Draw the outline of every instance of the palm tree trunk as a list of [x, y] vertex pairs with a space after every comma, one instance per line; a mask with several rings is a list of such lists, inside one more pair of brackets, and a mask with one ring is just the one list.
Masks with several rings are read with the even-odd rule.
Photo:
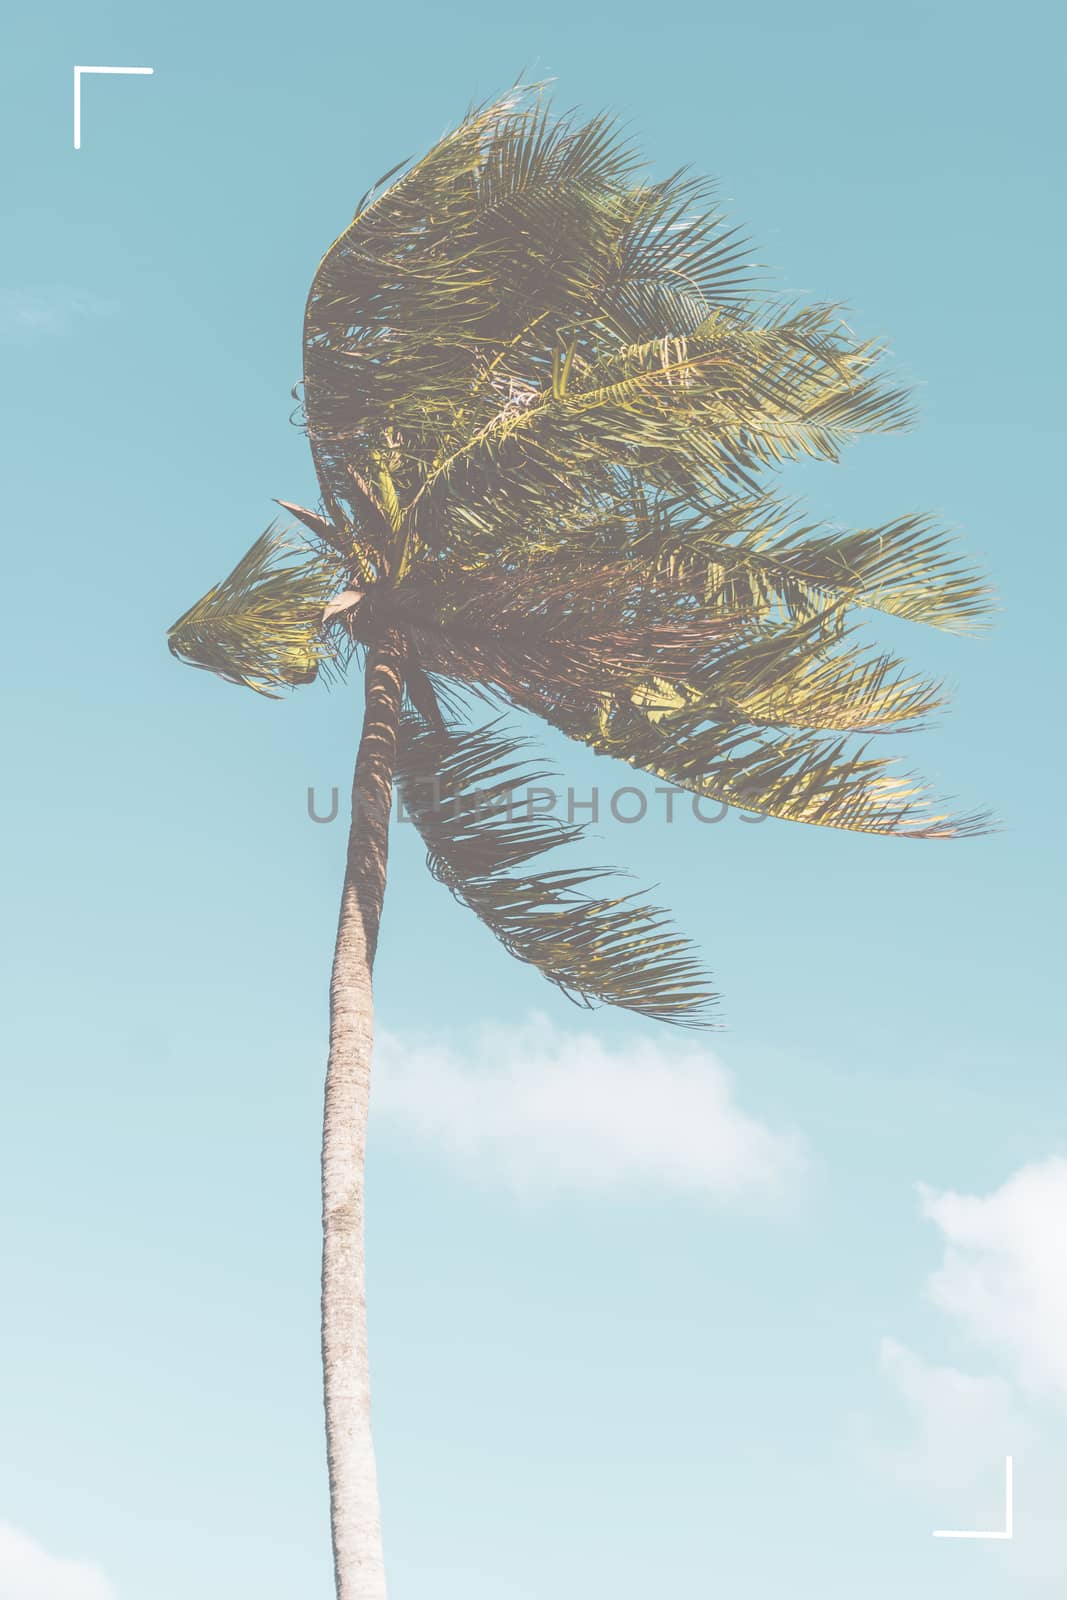
[[392, 783], [402, 696], [402, 641], [391, 633], [369, 649], [365, 678], [366, 709], [353, 782], [351, 827], [330, 991], [330, 1048], [326, 1081], [322, 1158], [323, 1242], [322, 1287], [322, 1350], [334, 1565], [338, 1600], [383, 1600], [386, 1594], [375, 1459], [371, 1431], [365, 1288], [364, 1223], [364, 1157], [373, 1032], [372, 973], [385, 885]]

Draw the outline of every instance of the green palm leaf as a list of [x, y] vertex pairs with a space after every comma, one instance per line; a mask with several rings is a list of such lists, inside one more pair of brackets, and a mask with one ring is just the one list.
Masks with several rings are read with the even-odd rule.
[[321, 633], [322, 614], [327, 598], [338, 583], [336, 569], [272, 526], [258, 539], [227, 577], [213, 587], [175, 622], [168, 633], [168, 646], [174, 655], [195, 666], [274, 698], [273, 690], [312, 681], [332, 650]]
[[784, 733], [723, 712], [722, 706], [696, 697], [676, 708], [642, 704], [640, 695], [603, 704], [595, 716], [584, 715], [571, 705], [559, 704], [549, 718], [562, 730], [602, 754], [611, 755], [676, 786], [730, 806], [785, 820], [862, 832], [892, 834], [912, 838], [959, 838], [988, 830], [991, 820], [984, 814], [955, 816], [928, 795], [924, 784], [889, 758], [869, 755], [866, 745], [855, 749], [845, 738], [821, 738], [805, 731]]
[[645, 505], [636, 544], [654, 566], [688, 582], [698, 594], [725, 608], [775, 612], [801, 618], [835, 607], [858, 606], [959, 633], [972, 632], [989, 618], [992, 598], [987, 582], [960, 553], [957, 539], [926, 516], [910, 515], [882, 525], [852, 532], [804, 524], [789, 507], [762, 496], [750, 499], [660, 498]]

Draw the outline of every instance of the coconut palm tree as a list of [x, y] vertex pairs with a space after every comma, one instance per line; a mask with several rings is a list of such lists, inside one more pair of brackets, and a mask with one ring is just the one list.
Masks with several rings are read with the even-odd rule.
[[964, 632], [981, 622], [988, 594], [947, 537], [922, 515], [851, 531], [812, 524], [770, 492], [775, 467], [803, 456], [833, 460], [852, 435], [904, 427], [908, 400], [883, 377], [880, 348], [856, 339], [829, 305], [780, 305], [758, 286], [742, 241], [713, 207], [707, 186], [683, 174], [651, 181], [609, 118], [555, 117], [538, 92], [521, 92], [475, 111], [417, 162], [382, 179], [319, 264], [305, 309], [303, 409], [322, 502], [316, 510], [278, 502], [297, 522], [271, 530], [169, 632], [174, 654], [266, 695], [361, 664], [364, 706], [332, 982], [322, 1161], [323, 1210], [322, 1339], [334, 1557], [338, 1600], [380, 1600], [385, 1591], [369, 1401], [363, 1247], [363, 1155], [371, 1069], [372, 989], [394, 785], [427, 844], [429, 869], [514, 954], [582, 1004], [608, 1003], [674, 1023], [705, 1026], [715, 997], [697, 959], [660, 910], [594, 870], [530, 865], [550, 847], [575, 843], [583, 828], [515, 808], [515, 790], [546, 775], [527, 743], [498, 720], [507, 705], [673, 786], [769, 817], [923, 840], [974, 833], [983, 819], [951, 817], [874, 747], [883, 732], [920, 723], [942, 701], [941, 689], [861, 642], [857, 625], [866, 610]]

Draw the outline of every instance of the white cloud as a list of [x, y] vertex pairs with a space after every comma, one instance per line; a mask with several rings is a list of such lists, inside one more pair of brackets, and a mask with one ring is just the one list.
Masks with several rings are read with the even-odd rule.
[[373, 1113], [450, 1156], [467, 1175], [501, 1181], [523, 1190], [654, 1188], [707, 1195], [716, 1199], [767, 1204], [789, 1190], [807, 1166], [804, 1144], [797, 1134], [773, 1130], [737, 1105], [731, 1077], [707, 1048], [683, 1039], [610, 1046], [590, 1033], [560, 1031], [539, 1016], [518, 1027], [483, 1029], [473, 1050], [465, 1052], [385, 1034], [378, 1048]]
[[0, 287], [0, 341], [21, 343], [68, 333], [82, 319], [112, 316], [116, 309], [114, 303], [69, 287], [56, 287], [31, 290], [19, 290]]
[[945, 1245], [944, 1261], [928, 1282], [929, 1293], [938, 1307], [955, 1320], [969, 1339], [1001, 1355], [1019, 1386], [1029, 1393], [1050, 1395], [1067, 1404], [1067, 1160], [1054, 1159], [1024, 1167], [986, 1198], [934, 1191], [924, 1185], [921, 1189], [923, 1212], [940, 1229]]
[[954, 1338], [997, 1355], [999, 1373], [967, 1373], [952, 1365], [936, 1365], [892, 1339], [882, 1340], [880, 1369], [908, 1416], [903, 1443], [875, 1451], [883, 1466], [922, 1493], [932, 1527], [999, 1528], [1003, 1521], [1003, 1465], [1006, 1454], [1015, 1457], [1015, 1541], [1010, 1547], [1011, 1592], [1031, 1596], [1061, 1595], [1067, 1575], [1067, 1542], [1063, 1512], [1067, 1483], [1067, 1428], [1062, 1407], [1048, 1405], [1049, 1398], [1067, 1402], [1067, 1161], [1053, 1159], [1025, 1166], [985, 1197], [919, 1188], [923, 1213], [940, 1231], [945, 1253], [940, 1265], [926, 1282], [927, 1295], [946, 1316]]
[[115, 1589], [96, 1568], [81, 1561], [60, 1559], [51, 1555], [27, 1535], [6, 1524], [0, 1523], [0, 1600], [115, 1600]]

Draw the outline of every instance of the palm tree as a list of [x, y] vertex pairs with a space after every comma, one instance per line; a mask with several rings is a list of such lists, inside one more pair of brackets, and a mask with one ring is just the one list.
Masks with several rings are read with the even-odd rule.
[[[365, 703], [332, 979], [323, 1143], [322, 1339], [334, 1557], [338, 1600], [380, 1600], [385, 1591], [369, 1401], [363, 1253], [363, 1155], [370, 1083], [373, 967], [384, 889], [393, 785], [426, 842], [430, 870], [516, 955], [582, 1004], [610, 1003], [674, 1023], [705, 1026], [715, 997], [697, 960], [662, 912], [594, 870], [529, 865], [549, 847], [574, 843], [584, 829], [515, 809], [515, 789], [546, 775], [526, 743], [498, 721], [506, 704], [670, 784], [765, 816], [916, 839], [976, 833], [981, 817], [951, 818], [873, 747], [874, 736], [922, 721], [942, 701], [941, 690], [858, 640], [856, 615], [867, 609], [963, 632], [981, 622], [988, 593], [942, 532], [920, 515], [853, 532], [810, 524], [767, 488], [776, 464], [805, 456], [832, 460], [853, 435], [905, 426], [907, 398], [883, 379], [880, 348], [856, 340], [829, 305], [779, 305], [757, 286], [742, 239], [722, 222], [705, 185], [683, 174], [651, 182], [609, 118], [555, 117], [536, 91], [522, 91], [471, 113], [420, 161], [382, 179], [320, 263], [305, 308], [303, 406], [322, 501], [318, 511], [279, 502], [303, 526], [298, 535], [273, 528], [169, 632], [174, 654], [266, 695], [361, 662]], [[498, 709], [476, 726], [478, 701]]]

